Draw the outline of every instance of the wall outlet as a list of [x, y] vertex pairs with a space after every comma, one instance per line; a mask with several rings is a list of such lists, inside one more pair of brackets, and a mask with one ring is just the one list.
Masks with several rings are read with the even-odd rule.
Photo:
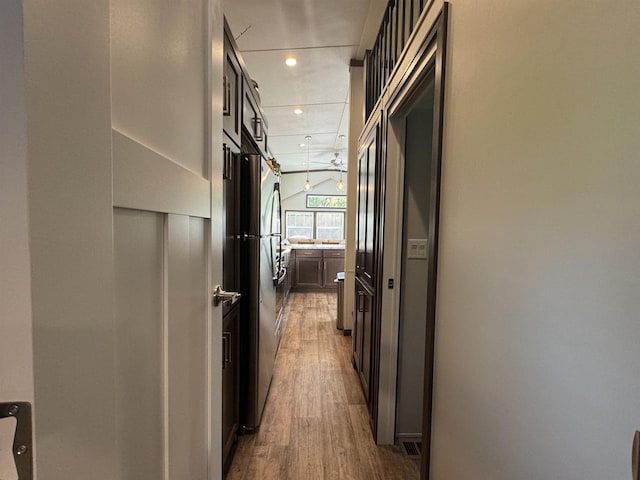
[[407, 259], [427, 259], [428, 249], [428, 239], [407, 239]]

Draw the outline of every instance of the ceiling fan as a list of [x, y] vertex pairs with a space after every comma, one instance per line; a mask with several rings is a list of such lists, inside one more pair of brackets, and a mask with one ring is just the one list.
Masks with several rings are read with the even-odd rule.
[[313, 161], [310, 163], [325, 165], [327, 170], [336, 171], [340, 171], [347, 172], [347, 166], [341, 157], [339, 152], [335, 152], [334, 157], [328, 161]]

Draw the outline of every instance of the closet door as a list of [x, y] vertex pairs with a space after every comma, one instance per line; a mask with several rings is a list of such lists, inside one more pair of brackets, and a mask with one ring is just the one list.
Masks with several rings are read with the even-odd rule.
[[[115, 350], [116, 454], [120, 468], [119, 480], [206, 480], [211, 455], [218, 476], [221, 454], [222, 307], [212, 306], [211, 288], [222, 279], [221, 267], [214, 271], [214, 264], [222, 267], [223, 222], [222, 193], [217, 187], [222, 184], [222, 141], [212, 148], [211, 84], [221, 93], [222, 77], [214, 82], [207, 67], [211, 54], [206, 17], [208, 2], [197, 0], [159, 5], [151, 0], [111, 0], [112, 139], [113, 157], [113, 227], [115, 282]], [[179, 69], [173, 54], [177, 42], [182, 45]], [[221, 135], [223, 119], [220, 112], [216, 123]], [[225, 71], [232, 81], [233, 60]], [[239, 83], [233, 80], [232, 97], [236, 96]], [[168, 36], [165, 25], [175, 26]], [[207, 392], [217, 396], [214, 401]]]

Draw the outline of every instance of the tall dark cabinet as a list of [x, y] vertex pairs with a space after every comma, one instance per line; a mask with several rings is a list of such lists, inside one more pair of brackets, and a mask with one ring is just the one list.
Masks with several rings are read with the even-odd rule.
[[[222, 391], [222, 411], [223, 459], [226, 470], [230, 463], [239, 428], [239, 361], [240, 337], [239, 328], [241, 320], [241, 301], [233, 304], [226, 302], [222, 305], [223, 311], [223, 327], [222, 348], [223, 352]], [[240, 241], [238, 233], [240, 226], [237, 212], [240, 202], [239, 174], [240, 150], [226, 131], [223, 135], [223, 176], [224, 212], [225, 220], [224, 224], [223, 263], [223, 286], [230, 291], [240, 291]]]
[[231, 463], [241, 428], [240, 421], [247, 408], [249, 375], [246, 370], [246, 356], [241, 353], [248, 349], [249, 337], [246, 333], [250, 316], [248, 306], [249, 299], [244, 288], [247, 275], [243, 275], [247, 266], [242, 254], [244, 238], [241, 212], [247, 212], [246, 206], [247, 198], [243, 194], [243, 183], [246, 187], [246, 177], [241, 180], [243, 155], [249, 151], [259, 157], [268, 158], [267, 132], [268, 125], [260, 103], [260, 97], [251, 80], [228, 24], [225, 18], [222, 83], [223, 89], [223, 176], [222, 180], [224, 217], [223, 270], [223, 289], [232, 292], [243, 292], [245, 296], [223, 303], [222, 366], [222, 437], [223, 479]]
[[356, 236], [356, 278], [355, 295], [356, 303], [353, 334], [353, 365], [357, 372], [367, 402], [372, 430], [375, 437], [377, 430], [378, 375], [379, 365], [379, 338], [380, 332], [379, 321], [377, 273], [380, 248], [381, 191], [380, 178], [380, 154], [379, 147], [381, 132], [381, 120], [372, 124], [361, 144], [358, 155], [358, 178]]

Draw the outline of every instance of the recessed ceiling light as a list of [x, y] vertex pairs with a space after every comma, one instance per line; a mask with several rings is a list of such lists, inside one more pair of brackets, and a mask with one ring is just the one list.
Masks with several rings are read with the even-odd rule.
[[304, 111], [300, 108], [296, 108], [295, 107], [294, 112], [297, 115], [301, 115], [303, 112]]
[[301, 143], [298, 145], [302, 148], [303, 148], [307, 145], [305, 143]]
[[289, 57], [287, 58], [286, 58], [285, 62], [287, 66], [292, 67], [296, 65], [297, 63], [297, 59], [293, 57]]

